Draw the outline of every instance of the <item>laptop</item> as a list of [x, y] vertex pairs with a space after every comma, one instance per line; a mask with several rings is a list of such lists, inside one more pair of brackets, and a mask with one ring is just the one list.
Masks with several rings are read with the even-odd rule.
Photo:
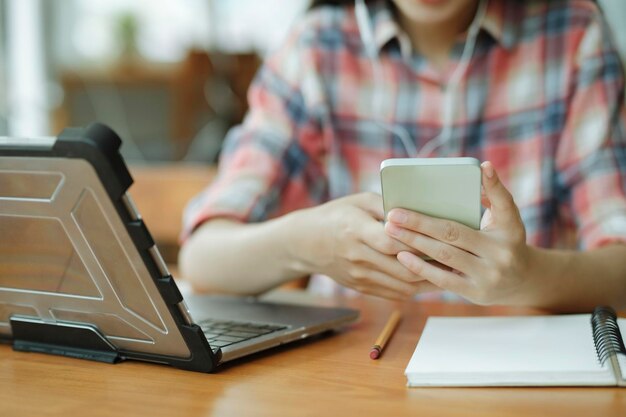
[[342, 327], [357, 320], [358, 312], [350, 309], [292, 305], [259, 301], [253, 298], [194, 295], [185, 300], [167, 268], [146, 226], [127, 192], [133, 181], [119, 151], [121, 140], [111, 129], [100, 123], [84, 128], [67, 128], [56, 138], [31, 139], [0, 138], [0, 339], [12, 344], [15, 350], [48, 353], [112, 363], [124, 360], [137, 360], [166, 364], [183, 369], [204, 372], [214, 371], [222, 363], [269, 348]]

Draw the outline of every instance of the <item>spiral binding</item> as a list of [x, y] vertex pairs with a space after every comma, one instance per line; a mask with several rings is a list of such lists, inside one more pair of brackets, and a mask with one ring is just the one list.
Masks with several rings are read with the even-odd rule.
[[591, 322], [594, 342], [599, 362], [602, 366], [612, 356], [618, 354], [626, 355], [626, 348], [620, 330], [618, 326], [616, 312], [610, 307], [603, 306], [595, 308], [591, 318]]

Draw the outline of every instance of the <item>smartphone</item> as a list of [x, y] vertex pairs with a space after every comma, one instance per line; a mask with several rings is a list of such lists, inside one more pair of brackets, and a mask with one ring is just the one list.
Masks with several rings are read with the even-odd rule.
[[478, 230], [480, 226], [481, 210], [481, 171], [479, 162], [476, 158], [464, 157], [460, 158], [394, 158], [385, 160], [381, 164], [380, 171], [385, 220], [389, 211], [395, 208], [402, 208], [418, 212], [433, 217], [452, 220]]

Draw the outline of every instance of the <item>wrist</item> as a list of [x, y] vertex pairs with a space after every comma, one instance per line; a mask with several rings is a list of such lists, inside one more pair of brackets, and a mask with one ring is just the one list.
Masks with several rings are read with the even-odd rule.
[[316, 226], [312, 228], [309, 213], [310, 209], [302, 209], [287, 214], [277, 219], [276, 220], [276, 232], [280, 237], [280, 241], [283, 242], [281, 251], [284, 255], [284, 264], [291, 274], [301, 276], [309, 275], [320, 271], [318, 248], [319, 246], [319, 234], [315, 233]]
[[562, 277], [572, 259], [563, 252], [530, 246], [527, 246], [526, 266], [523, 276], [524, 287], [521, 293], [523, 296], [520, 300], [520, 305], [543, 308], [553, 306], [559, 294], [563, 293], [562, 282], [559, 278]]
[[542, 292], [542, 275], [541, 271], [545, 267], [542, 249], [528, 245], [526, 245], [523, 261], [524, 265], [521, 272], [522, 280], [522, 291], [520, 291], [521, 299], [521, 304], [526, 305], [533, 304], [532, 300], [536, 300], [537, 296]]
[[502, 272], [502, 278], [504, 282], [509, 281], [512, 285], [504, 285], [505, 291], [501, 292], [497, 298], [492, 300], [495, 303], [508, 305], [527, 306], [532, 305], [536, 300], [538, 289], [542, 284], [538, 281], [540, 274], [535, 273], [540, 267], [541, 254], [539, 249], [523, 243], [521, 247], [516, 248], [511, 259], [513, 261], [509, 268], [505, 268]]

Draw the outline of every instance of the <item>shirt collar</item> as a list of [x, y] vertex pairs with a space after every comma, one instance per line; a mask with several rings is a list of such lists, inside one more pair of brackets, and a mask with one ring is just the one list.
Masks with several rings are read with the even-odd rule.
[[395, 39], [399, 44], [401, 54], [406, 57], [411, 54], [411, 47], [409, 38], [397, 22], [395, 16], [395, 12], [389, 0], [372, 2], [368, 4], [374, 36], [374, 41], [378, 52]]
[[517, 43], [522, 22], [524, 17], [523, 2], [515, 0], [490, 0], [487, 9], [482, 25], [482, 29], [488, 33], [500, 44], [507, 50], [512, 49]]
[[[490, 0], [481, 27], [487, 33], [502, 46], [506, 49], [512, 49], [517, 42], [519, 29], [523, 15], [522, 5], [516, 0]], [[395, 12], [389, 0], [375, 1], [368, 4], [377, 52], [379, 52], [393, 40], [397, 40], [402, 55], [406, 57], [411, 54], [411, 46], [409, 38], [399, 25], [395, 17]]]

